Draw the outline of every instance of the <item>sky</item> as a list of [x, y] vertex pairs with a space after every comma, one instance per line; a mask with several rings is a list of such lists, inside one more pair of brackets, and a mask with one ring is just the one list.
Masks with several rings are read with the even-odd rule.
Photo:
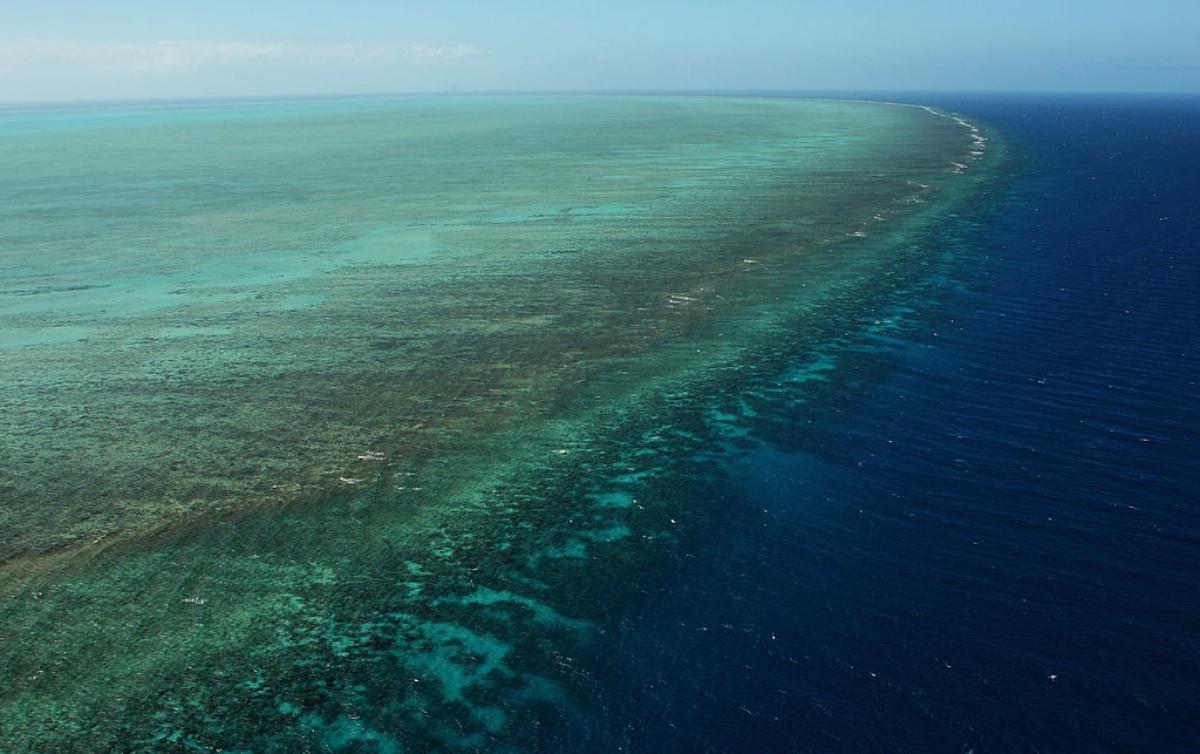
[[0, 101], [12, 102], [394, 92], [593, 90], [815, 90], [1200, 91], [1200, 0], [845, 0], [838, 2], [803, 0], [613, 0], [590, 2], [536, 0], [411, 2], [407, 0], [193, 0], [0, 0]]

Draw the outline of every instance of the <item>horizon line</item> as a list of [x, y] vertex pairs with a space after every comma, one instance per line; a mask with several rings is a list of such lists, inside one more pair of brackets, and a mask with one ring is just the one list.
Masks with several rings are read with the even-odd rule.
[[121, 97], [86, 99], [0, 100], [0, 110], [25, 109], [51, 109], [56, 107], [178, 105], [230, 102], [236, 103], [416, 97], [540, 96], [729, 96], [765, 97], [782, 95], [843, 98], [847, 96], [904, 95], [1117, 97], [1155, 97], [1200, 98], [1200, 90], [1009, 89], [911, 88], [626, 88], [603, 89], [539, 89], [415, 90], [236, 95], [195, 95], [152, 97]]

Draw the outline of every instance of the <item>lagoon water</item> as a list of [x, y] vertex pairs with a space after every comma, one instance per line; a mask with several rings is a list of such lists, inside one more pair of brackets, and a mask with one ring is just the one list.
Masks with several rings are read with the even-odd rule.
[[1189, 589], [1197, 564], [1196, 475], [1197, 184], [1178, 161], [1199, 151], [1193, 101], [945, 101], [922, 107], [777, 98], [532, 97], [391, 99], [14, 110], [0, 113], [0, 452], [0, 751], [488, 751], [1183, 750], [1196, 733], [1197, 615]]

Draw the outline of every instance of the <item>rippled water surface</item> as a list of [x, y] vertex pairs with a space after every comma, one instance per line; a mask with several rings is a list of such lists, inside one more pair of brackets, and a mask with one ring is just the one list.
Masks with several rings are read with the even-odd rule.
[[0, 115], [0, 245], [0, 447], [7, 459], [0, 475], [0, 751], [1186, 751], [1197, 736], [1197, 607], [1197, 324], [1200, 185], [1185, 165], [1200, 152], [1200, 107], [1191, 100], [973, 99], [926, 101], [939, 111], [875, 104], [708, 98], [461, 98], [8, 112]]
[[624, 614], [602, 683], [616, 702], [594, 732], [591, 750], [606, 751], [615, 737], [630, 751], [906, 751], [1187, 752], [1200, 740], [1200, 711], [1194, 691], [1200, 672], [1200, 604], [1194, 595], [1200, 551], [1200, 176], [1189, 167], [1200, 155], [1200, 102], [1194, 99], [975, 98], [932, 101], [1001, 130], [1013, 155], [1012, 172], [948, 225], [932, 249], [945, 263], [923, 291], [901, 298], [905, 323], [890, 333], [847, 336], [818, 403], [782, 404], [746, 424], [756, 443], [716, 477], [697, 477], [696, 488], [721, 511], [705, 539], [679, 556], [679, 576], [645, 588], [643, 600]]

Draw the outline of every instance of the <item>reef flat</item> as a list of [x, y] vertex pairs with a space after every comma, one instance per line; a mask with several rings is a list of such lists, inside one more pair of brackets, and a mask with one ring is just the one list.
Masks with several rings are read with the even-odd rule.
[[[424, 751], [452, 748], [539, 749], [547, 729], [587, 713], [587, 658], [602, 643], [607, 612], [707, 518], [707, 500], [677, 493], [673, 478], [718, 461], [757, 401], [802, 399], [831, 367], [822, 350], [922, 276], [922, 241], [988, 174], [988, 139], [971, 123], [926, 109], [866, 103], [683, 97], [463, 97], [31, 110], [0, 112], [0, 374], [0, 655], [0, 749], [19, 751]], [[811, 352], [810, 371], [780, 373], [783, 361]]]

